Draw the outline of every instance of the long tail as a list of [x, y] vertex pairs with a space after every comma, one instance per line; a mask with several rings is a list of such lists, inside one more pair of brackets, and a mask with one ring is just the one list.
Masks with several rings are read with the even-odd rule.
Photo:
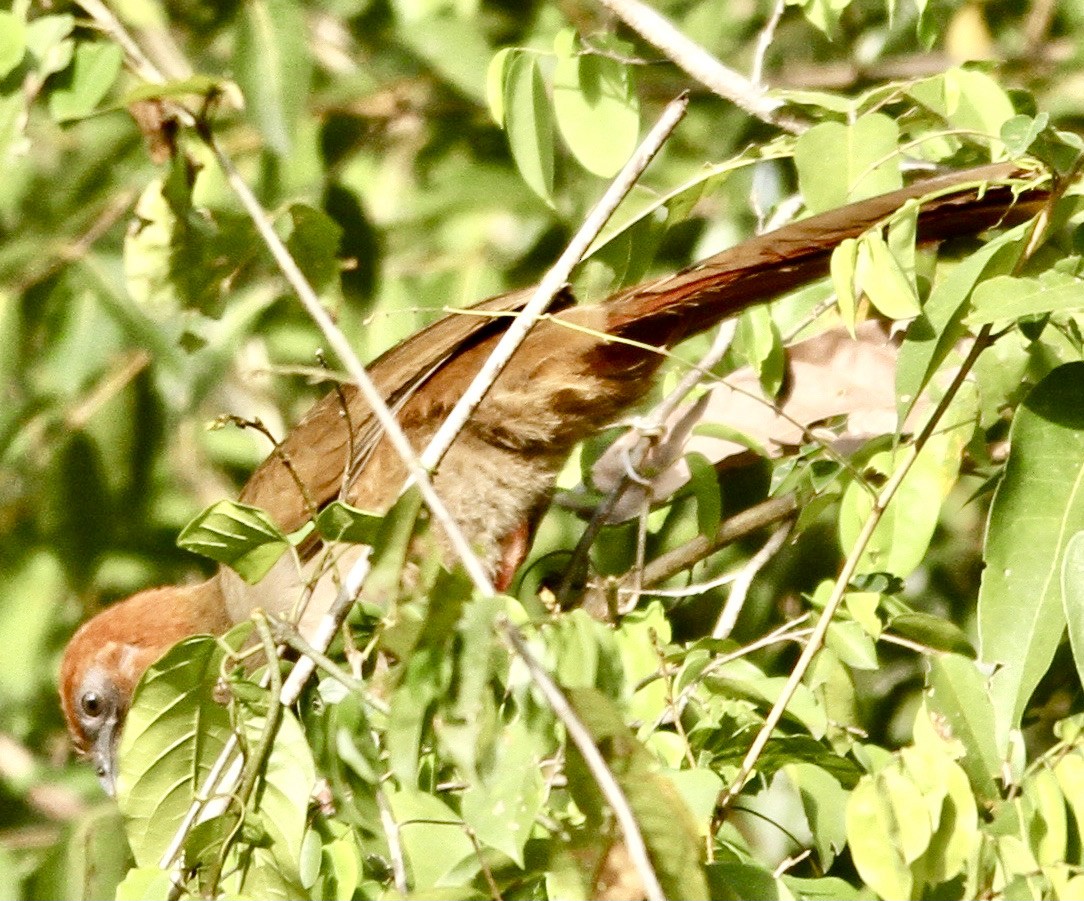
[[972, 235], [998, 225], [1013, 225], [1034, 215], [1050, 195], [1042, 187], [1021, 191], [1009, 183], [1023, 174], [1017, 166], [1005, 162], [953, 173], [920, 182], [888, 194], [866, 199], [799, 221], [751, 239], [673, 275], [627, 289], [606, 302], [610, 313], [608, 332], [618, 336], [657, 345], [676, 343], [735, 313], [827, 274], [832, 251], [843, 239], [854, 238], [883, 223], [908, 200], [925, 198], [918, 219], [918, 240], [935, 241], [958, 235]]

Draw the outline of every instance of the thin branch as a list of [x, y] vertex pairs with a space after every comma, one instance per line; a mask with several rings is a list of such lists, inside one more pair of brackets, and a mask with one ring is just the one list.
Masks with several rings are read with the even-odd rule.
[[782, 547], [793, 528], [793, 522], [788, 522], [774, 532], [768, 540], [747, 563], [738, 570], [733, 579], [733, 585], [713, 630], [712, 637], [718, 639], [729, 637], [736, 624], [754, 579], [759, 572]]
[[759, 34], [757, 40], [750, 75], [750, 81], [755, 86], [764, 89], [763, 73], [764, 61], [775, 35], [776, 30], [787, 5], [786, 0], [777, 0], [767, 22]]
[[420, 456], [420, 464], [428, 471], [434, 470], [521, 343], [555, 297], [567, 284], [572, 272], [598, 236], [620, 203], [624, 199], [684, 116], [688, 105], [688, 94], [682, 94], [667, 106], [657, 122], [604, 193], [553, 266], [545, 274], [529, 300], [500, 338], [496, 346]]
[[502, 616], [496, 626], [512, 651], [525, 665], [532, 680], [567, 731], [568, 735], [582, 755], [587, 766], [611, 808], [622, 830], [629, 855], [635, 866], [649, 901], [665, 901], [665, 896], [650, 859], [639, 825], [621, 788], [589, 732], [552, 678], [530, 652], [523, 637], [512, 623]]
[[753, 83], [740, 73], [724, 65], [705, 49], [682, 33], [667, 19], [638, 0], [598, 0], [601, 4], [610, 10], [628, 26], [692, 77], [714, 92], [760, 120], [792, 132], [801, 132], [807, 125], [779, 112], [780, 102], [767, 96], [762, 87]]
[[409, 887], [399, 825], [395, 819], [388, 800], [382, 787], [378, 783], [375, 789], [375, 794], [380, 820], [385, 833], [392, 865], [393, 882], [397, 891], [404, 896], [408, 893]]

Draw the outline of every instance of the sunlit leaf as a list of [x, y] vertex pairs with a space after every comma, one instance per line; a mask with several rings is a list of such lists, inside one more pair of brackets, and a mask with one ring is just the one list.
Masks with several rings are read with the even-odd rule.
[[1084, 407], [1078, 402], [1084, 387], [1084, 363], [1072, 363], [1057, 368], [1030, 393], [1014, 417], [1010, 438], [1010, 452], [1002, 482], [997, 489], [990, 513], [983, 554], [985, 565], [979, 595], [979, 631], [982, 660], [999, 665], [991, 684], [1001, 744], [1009, 729], [1017, 725], [1031, 695], [1048, 668], [1065, 629], [1061, 576], [1065, 549], [1071, 537], [1084, 529], [1084, 442]]
[[229, 566], [250, 583], [257, 582], [269, 571], [289, 545], [287, 538], [266, 513], [258, 508], [230, 501], [220, 501], [205, 510], [185, 527], [178, 538], [178, 545]]

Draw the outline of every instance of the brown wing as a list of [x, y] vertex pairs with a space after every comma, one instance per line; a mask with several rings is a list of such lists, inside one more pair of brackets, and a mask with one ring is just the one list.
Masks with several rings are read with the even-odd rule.
[[[365, 400], [354, 385], [343, 385], [341, 394], [333, 391], [318, 401], [246, 483], [239, 500], [266, 510], [285, 531], [294, 531], [310, 518], [313, 508], [318, 509], [339, 495], [346, 466], [356, 474], [382, 434]], [[515, 312], [529, 299], [529, 291], [518, 291], [488, 299], [470, 308], [471, 312], [448, 314], [384, 353], [369, 366], [369, 374], [393, 410], [401, 406], [449, 358], [505, 326], [507, 317], [482, 315]], [[283, 459], [289, 460], [296, 478], [290, 472]], [[298, 483], [305, 485], [304, 495]]]

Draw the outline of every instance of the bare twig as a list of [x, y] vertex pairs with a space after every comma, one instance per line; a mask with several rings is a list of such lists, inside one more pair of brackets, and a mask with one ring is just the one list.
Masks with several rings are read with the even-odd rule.
[[393, 881], [397, 891], [404, 896], [408, 893], [409, 887], [399, 825], [395, 819], [389, 802], [381, 786], [377, 784], [375, 793], [379, 815], [388, 845], [392, 866]]
[[420, 463], [428, 471], [435, 469], [463, 427], [530, 330], [554, 298], [568, 282], [571, 274], [617, 208], [684, 116], [688, 103], [687, 95], [683, 94], [668, 105], [656, 124], [633, 154], [587, 217], [554, 265], [547, 271], [529, 300], [499, 340], [496, 346], [420, 456]]
[[753, 85], [764, 89], [763, 72], [764, 63], [767, 52], [771, 45], [777, 28], [787, 4], [785, 0], [777, 0], [767, 22], [758, 35], [750, 75], [750, 80]]
[[692, 77], [720, 96], [759, 119], [792, 132], [801, 132], [806, 126], [793, 118], [779, 112], [780, 102], [767, 96], [760, 86], [751, 82], [740, 73], [724, 65], [707, 51], [678, 30], [670, 21], [638, 0], [598, 0], [646, 41], [655, 47]]
[[621, 788], [586, 727], [579, 718], [555, 682], [531, 653], [519, 631], [503, 616], [496, 626], [510, 649], [525, 665], [532, 680], [565, 728], [569, 737], [583, 756], [585, 763], [610, 806], [622, 830], [629, 855], [635, 866], [649, 901], [665, 901], [665, 896], [651, 861], [637, 821]]
[[757, 574], [781, 548], [792, 531], [793, 523], [788, 522], [774, 532], [768, 540], [746, 564], [740, 568], [734, 576], [732, 587], [711, 635], [714, 639], [728, 638], [735, 626], [753, 581]]

